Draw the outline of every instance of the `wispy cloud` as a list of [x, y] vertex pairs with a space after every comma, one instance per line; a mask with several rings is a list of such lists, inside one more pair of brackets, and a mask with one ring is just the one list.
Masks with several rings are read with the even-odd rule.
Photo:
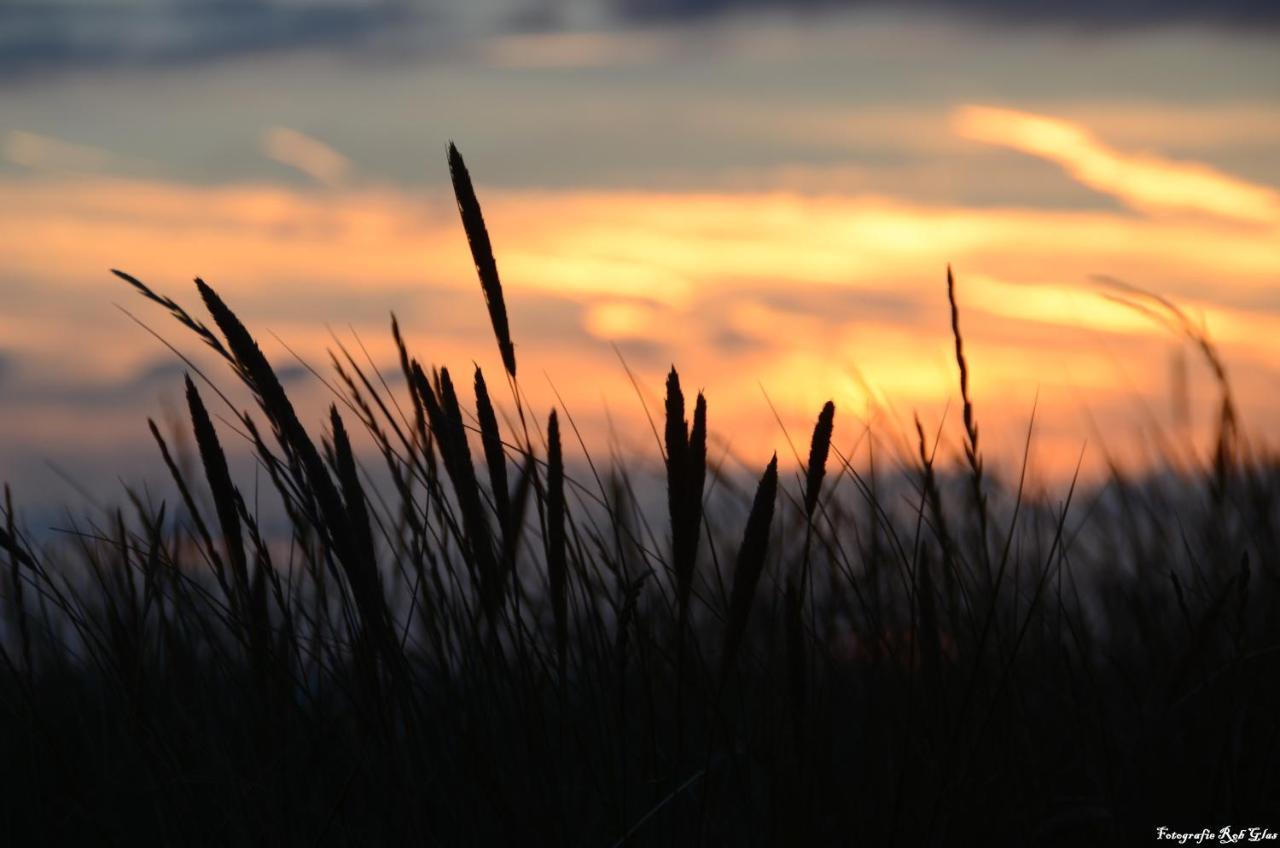
[[1058, 163], [1080, 182], [1097, 191], [1111, 195], [1135, 208], [1147, 212], [1192, 211], [1243, 222], [1274, 225], [1280, 224], [1280, 193], [1271, 188], [1241, 180], [1199, 163], [1174, 161], [1150, 154], [1127, 153], [1110, 148], [1082, 126], [1070, 122], [1009, 109], [969, 105], [956, 110], [953, 123], [957, 132], [967, 138], [1020, 151]]
[[264, 134], [261, 143], [264, 154], [276, 161], [300, 171], [318, 182], [328, 185], [337, 185], [348, 175], [351, 165], [349, 159], [323, 142], [293, 129], [282, 127], [273, 127]]
[[93, 146], [78, 144], [26, 131], [14, 130], [5, 135], [3, 143], [3, 156], [8, 163], [35, 170], [50, 171], [89, 172], [102, 170], [113, 158], [109, 152]]
[[658, 61], [671, 51], [672, 45], [650, 33], [552, 32], [548, 33], [531, 33], [497, 36], [484, 43], [480, 51], [490, 63], [496, 66], [514, 68], [572, 68], [609, 67]]

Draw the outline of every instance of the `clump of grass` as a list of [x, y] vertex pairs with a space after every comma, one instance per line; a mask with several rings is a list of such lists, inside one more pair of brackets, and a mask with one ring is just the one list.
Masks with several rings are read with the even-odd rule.
[[466, 556], [473, 582], [485, 611], [492, 615], [501, 603], [505, 593], [493, 551], [490, 527], [485, 514], [459, 405], [448, 370], [442, 368], [437, 374], [434, 385], [428, 380], [420, 365], [415, 362], [411, 364], [417, 396], [425, 410], [432, 435], [457, 498], [462, 518]]
[[666, 453], [668, 508], [672, 531], [672, 567], [676, 581], [677, 605], [683, 619], [687, 613], [697, 556], [702, 523], [702, 501], [706, 470], [706, 403], [701, 393], [697, 396], [692, 429], [685, 417], [685, 404], [677, 370], [673, 367], [669, 373], [666, 385], [665, 449]]

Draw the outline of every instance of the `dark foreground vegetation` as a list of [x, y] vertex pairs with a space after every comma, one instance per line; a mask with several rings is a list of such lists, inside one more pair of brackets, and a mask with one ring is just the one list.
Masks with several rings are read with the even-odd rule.
[[[1152, 841], [1158, 825], [1181, 831], [1280, 824], [1280, 628], [1276, 462], [1241, 436], [1217, 351], [1169, 303], [1145, 300], [1201, 347], [1223, 390], [1217, 444], [1201, 465], [1035, 500], [985, 471], [952, 280], [948, 279], [964, 424], [964, 454], [952, 463], [935, 456], [938, 438], [918, 425], [913, 455], [857, 466], [833, 444], [834, 406], [820, 410], [807, 454], [760, 462], [751, 480], [707, 461], [708, 404], [685, 396], [674, 368], [654, 428], [665, 468], [666, 509], [645, 510], [633, 462], [584, 462], [566, 474], [565, 445], [577, 439], [567, 412], [536, 412], [524, 401], [490, 242], [464, 164], [451, 148], [453, 184], [505, 367], [503, 425], [480, 370], [461, 379], [416, 360], [394, 326], [403, 381], [389, 381], [358, 354], [335, 349], [335, 405], [319, 439], [302, 422], [250, 332], [208, 284], [197, 282], [211, 326], [127, 274], [118, 275], [200, 338], [252, 393], [258, 409], [241, 413], [194, 364], [185, 389], [197, 462], [150, 427], [174, 485], [164, 497], [134, 491], [111, 519], [85, 521], [59, 545], [39, 545], [17, 520], [7, 489], [0, 524], [3, 606], [0, 665], [0, 844], [400, 845], [1098, 844]], [[223, 444], [248, 441], [264, 485], [232, 478]], [[287, 518], [283, 532], [261, 518], [267, 501]]]

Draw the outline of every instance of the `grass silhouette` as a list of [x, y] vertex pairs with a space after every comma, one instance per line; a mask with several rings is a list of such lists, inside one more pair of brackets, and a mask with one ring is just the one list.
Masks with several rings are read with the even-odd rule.
[[[983, 468], [953, 273], [946, 280], [964, 413], [964, 461], [943, 468], [918, 418], [916, 452], [891, 472], [859, 468], [833, 445], [839, 414], [830, 402], [819, 411], [808, 455], [791, 479], [773, 456], [754, 485], [707, 461], [708, 403], [699, 392], [690, 424], [677, 369], [667, 377], [663, 430], [666, 513], [648, 514], [626, 460], [576, 476], [562, 445], [562, 408], [542, 419], [524, 404], [491, 241], [464, 160], [451, 144], [448, 165], [519, 424], [503, 430], [483, 372], [474, 370], [474, 417], [446, 369], [420, 363], [391, 319], [406, 390], [400, 394], [341, 347], [332, 354], [336, 395], [322, 437], [310, 434], [251, 332], [209, 284], [196, 280], [213, 329], [127, 273], [114, 273], [210, 347], [252, 394], [257, 409], [241, 412], [198, 370], [185, 385], [201, 480], [150, 424], [177, 499], [126, 491], [129, 509], [77, 527], [65, 545], [39, 547], [19, 525], [7, 486], [0, 540], [4, 571], [0, 752], [6, 765], [0, 841], [111, 844], [902, 844], [1104, 844], [1151, 838], [1159, 825], [1182, 831], [1272, 824], [1280, 791], [1280, 614], [1277, 462], [1240, 436], [1225, 369], [1212, 343], [1169, 303], [1121, 286], [1115, 296], [1165, 320], [1195, 340], [1221, 382], [1221, 425], [1211, 457], [1199, 471], [1112, 480], [1085, 495], [1073, 483], [1054, 500], [1032, 500]], [[286, 532], [270, 531], [232, 472], [202, 384], [226, 407], [223, 430], [244, 438], [288, 522]], [[375, 488], [362, 463], [385, 464], [387, 485]], [[353, 432], [375, 446], [367, 458], [353, 447]]]

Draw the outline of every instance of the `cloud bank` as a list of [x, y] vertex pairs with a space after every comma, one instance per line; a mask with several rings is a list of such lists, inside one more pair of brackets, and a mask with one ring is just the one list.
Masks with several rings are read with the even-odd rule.
[[1236, 28], [1277, 27], [1280, 23], [1280, 5], [1252, 0], [1221, 0], [1217, 2], [1202, 0], [1075, 0], [1071, 2], [1026, 2], [1022, 0], [863, 0], [616, 0], [616, 7], [626, 15], [635, 18], [666, 18], [699, 17], [740, 10], [787, 10], [808, 12], [866, 8], [939, 12], [962, 18], [971, 18], [985, 23], [1018, 25], [1037, 24], [1064, 25], [1090, 29], [1123, 28], [1180, 24], [1188, 24]]
[[572, 31], [588, 26], [677, 25], [682, 21], [742, 12], [771, 11], [807, 13], [864, 10], [940, 14], [989, 26], [1064, 26], [1086, 30], [1128, 29], [1178, 24], [1267, 33], [1280, 32], [1280, 4], [1250, 0], [1077, 0], [1071, 3], [1028, 3], [1021, 0], [670, 0], [471, 0], [463, 5], [434, 0], [232, 0], [13, 0], [0, 4], [0, 80], [66, 70], [117, 67], [151, 67], [219, 60], [250, 54], [303, 48], [368, 49], [383, 56], [388, 39], [402, 49], [425, 51], [459, 36]]
[[352, 46], [403, 23], [412, 10], [405, 3], [380, 0], [302, 3], [273, 0], [208, 0], [184, 3], [149, 0], [19, 0], [0, 4], [0, 77], [18, 77], [50, 71], [121, 66], [160, 66], [221, 59], [249, 53], [295, 48]]

